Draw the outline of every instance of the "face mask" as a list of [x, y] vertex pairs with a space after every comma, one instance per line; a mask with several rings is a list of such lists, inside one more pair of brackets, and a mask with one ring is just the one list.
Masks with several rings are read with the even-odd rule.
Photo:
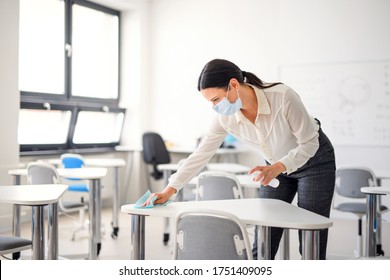
[[239, 111], [242, 107], [242, 102], [238, 94], [238, 90], [237, 93], [237, 98], [235, 102], [233, 103], [230, 102], [227, 98], [229, 90], [229, 87], [226, 96], [212, 108], [218, 113], [224, 115], [232, 115]]

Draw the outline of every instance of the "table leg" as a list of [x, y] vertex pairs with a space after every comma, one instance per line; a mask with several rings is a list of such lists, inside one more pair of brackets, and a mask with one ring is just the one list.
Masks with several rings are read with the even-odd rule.
[[145, 258], [145, 216], [139, 215], [131, 215], [131, 259], [134, 260], [144, 260]]
[[366, 220], [366, 256], [369, 257], [375, 257], [376, 255], [376, 229], [377, 217], [376, 213], [377, 207], [377, 195], [373, 194], [368, 194], [366, 195], [367, 199]]
[[45, 245], [44, 240], [45, 242], [44, 225], [44, 206], [39, 205], [41, 206], [32, 206], [32, 250], [33, 256], [32, 256], [34, 260], [43, 260], [45, 256]]
[[319, 230], [302, 230], [302, 259], [305, 260], [318, 260], [319, 258]]
[[119, 225], [119, 167], [115, 167], [114, 170], [115, 173], [114, 176], [115, 183], [114, 181], [113, 200], [113, 212], [112, 223], [113, 231], [111, 235], [112, 238], [115, 239], [118, 237]]
[[[20, 236], [20, 219], [21, 211], [21, 207], [22, 206], [14, 204], [16, 205], [13, 205], [13, 217], [12, 234], [15, 236]], [[13, 178], [13, 185], [20, 185], [21, 181], [21, 176], [19, 175], [14, 175]]]
[[130, 183], [131, 175], [133, 167], [134, 155], [134, 151], [129, 151], [128, 153], [128, 157], [126, 165], [125, 177], [124, 186], [124, 193], [121, 202], [121, 204], [124, 204], [126, 200]]
[[[21, 205], [18, 205], [14, 204], [13, 207], [13, 212], [12, 231], [12, 235], [15, 236], [19, 236], [19, 238], [21, 234], [20, 231], [20, 227], [21, 209]], [[20, 185], [21, 181], [21, 176], [19, 175], [14, 175], [13, 178], [13, 185]], [[19, 259], [20, 257], [20, 252], [18, 252], [11, 254], [13, 255], [13, 259]]]
[[48, 259], [51, 260], [57, 260], [58, 258], [58, 203], [54, 203], [49, 205], [48, 226]]
[[258, 253], [258, 260], [270, 260], [271, 258], [271, 243], [270, 245], [271, 240], [270, 235], [271, 237], [271, 227], [265, 226], [258, 226], [258, 243], [257, 247]]
[[[168, 217], [167, 217], [165, 218], [164, 219], [164, 226], [163, 243], [165, 245], [167, 245], [170, 237], [170, 221]], [[168, 184], [169, 178], [172, 174], [173, 171], [171, 170], [164, 170], [163, 172], [164, 184], [166, 185], [162, 187], [164, 187]]]
[[90, 196], [89, 197], [89, 213], [90, 225], [89, 229], [90, 233], [89, 242], [89, 259], [93, 260], [97, 259], [97, 257], [101, 248], [101, 222], [100, 189], [100, 179], [91, 180], [91, 184], [89, 192]]

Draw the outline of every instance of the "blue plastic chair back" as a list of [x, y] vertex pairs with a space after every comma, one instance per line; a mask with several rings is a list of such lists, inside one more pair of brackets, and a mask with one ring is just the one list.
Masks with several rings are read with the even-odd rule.
[[[62, 164], [64, 168], [80, 168], [84, 166], [84, 162], [82, 159], [75, 157], [68, 156], [70, 157], [66, 157], [62, 158]], [[78, 192], [88, 192], [88, 186], [85, 184], [70, 184], [68, 188], [69, 191]], [[80, 179], [72, 178], [66, 178], [69, 180], [76, 181], [80, 181]]]
[[62, 159], [62, 164], [64, 167], [65, 168], [80, 168], [84, 166], [84, 161], [78, 158], [66, 157]]

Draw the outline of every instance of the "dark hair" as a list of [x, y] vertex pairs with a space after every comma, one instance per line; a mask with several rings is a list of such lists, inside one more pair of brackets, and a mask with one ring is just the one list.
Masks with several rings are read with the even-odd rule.
[[202, 70], [199, 77], [197, 87], [199, 91], [203, 89], [210, 88], [226, 88], [231, 78], [235, 78], [240, 84], [247, 83], [255, 86], [259, 88], [268, 88], [282, 83], [265, 83], [255, 75], [253, 73], [242, 71], [238, 66], [231, 62], [223, 59], [214, 59], [207, 63]]

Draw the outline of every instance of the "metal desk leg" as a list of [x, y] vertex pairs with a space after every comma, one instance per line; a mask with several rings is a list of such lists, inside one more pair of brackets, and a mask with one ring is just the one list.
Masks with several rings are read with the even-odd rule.
[[32, 256], [34, 260], [43, 260], [45, 256], [45, 245], [44, 222], [44, 206], [32, 206], [32, 250], [33, 256]]
[[114, 175], [115, 183], [114, 181], [113, 200], [113, 212], [112, 223], [113, 231], [111, 235], [112, 238], [115, 239], [118, 237], [119, 227], [119, 167], [115, 167], [114, 170], [115, 174]]
[[101, 248], [101, 210], [100, 199], [101, 201], [100, 194], [100, 179], [95, 179], [91, 181], [91, 187], [89, 191], [90, 196], [89, 197], [90, 201], [88, 206], [90, 207], [89, 212], [90, 225], [89, 229], [90, 233], [89, 244], [89, 259], [96, 260]]
[[[14, 204], [13, 207], [13, 216], [12, 231], [12, 235], [15, 236], [19, 236], [20, 238], [20, 226], [21, 210], [21, 206], [19, 205]], [[21, 181], [21, 176], [17, 175], [14, 175], [13, 178], [13, 185], [20, 185]], [[12, 253], [13, 259], [19, 259], [20, 257], [20, 252]]]
[[125, 177], [124, 184], [124, 191], [123, 196], [121, 200], [121, 204], [124, 204], [126, 200], [130, 183], [131, 175], [133, 167], [134, 155], [134, 151], [129, 151], [128, 153], [128, 157], [126, 165]]
[[134, 260], [144, 260], [145, 258], [145, 216], [139, 215], [131, 215], [131, 259]]
[[377, 217], [376, 213], [377, 201], [377, 196], [374, 194], [368, 194], [366, 195], [367, 199], [366, 220], [366, 256], [369, 257], [375, 257], [376, 255], [376, 232], [375, 234], [376, 229]]
[[270, 260], [271, 258], [271, 248], [270, 244], [271, 240], [270, 235], [271, 237], [271, 228], [266, 226], [258, 226], [258, 243], [257, 248], [258, 252], [257, 257], [258, 255], [258, 260]]
[[318, 260], [319, 258], [319, 234], [320, 236], [319, 230], [302, 230], [302, 259], [305, 260]]
[[[15, 236], [20, 236], [20, 224], [21, 206], [19, 205], [13, 205], [13, 217], [12, 234]], [[20, 185], [21, 183], [21, 176], [19, 175], [14, 175], [13, 178], [13, 185]]]
[[48, 227], [48, 259], [51, 260], [57, 260], [58, 258], [58, 203], [54, 203], [50, 205], [49, 204]]
[[[164, 218], [164, 226], [163, 243], [165, 245], [167, 245], [170, 237], [170, 222], [169, 218]], [[170, 175], [171, 177], [172, 171], [170, 170], [164, 170], [163, 172], [163, 176], [165, 185], [164, 188], [168, 183]]]

